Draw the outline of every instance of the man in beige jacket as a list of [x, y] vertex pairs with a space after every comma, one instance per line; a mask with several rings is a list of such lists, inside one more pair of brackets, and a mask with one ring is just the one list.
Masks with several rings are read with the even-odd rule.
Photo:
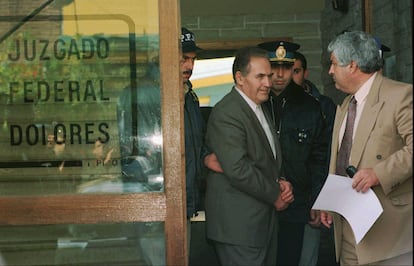
[[337, 110], [333, 133], [330, 167], [330, 173], [336, 173], [345, 169], [337, 169], [337, 159], [345, 129], [349, 104], [352, 98], [356, 99], [356, 114], [353, 130], [352, 147], [350, 151], [349, 164], [356, 167], [357, 171], [353, 177], [352, 187], [359, 193], [365, 193], [370, 187], [379, 199], [384, 211], [362, 240], [357, 245], [350, 224], [338, 214], [322, 211], [321, 220], [324, 225], [328, 227], [334, 222], [336, 255], [342, 265], [412, 265], [412, 242], [413, 214], [412, 201], [413, 141], [412, 137], [413, 129], [413, 85], [391, 80], [382, 76], [379, 71], [383, 65], [374, 38], [368, 34], [361, 32], [347, 32], [335, 38], [328, 46], [328, 50], [331, 54], [331, 64], [329, 73], [333, 78], [338, 89], [348, 94], [343, 103]]

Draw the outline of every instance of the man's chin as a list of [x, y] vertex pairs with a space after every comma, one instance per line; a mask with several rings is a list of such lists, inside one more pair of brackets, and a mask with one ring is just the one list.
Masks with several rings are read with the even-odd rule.
[[189, 75], [183, 75], [183, 77], [182, 78], [184, 83], [188, 81], [189, 81], [189, 80], [191, 76]]

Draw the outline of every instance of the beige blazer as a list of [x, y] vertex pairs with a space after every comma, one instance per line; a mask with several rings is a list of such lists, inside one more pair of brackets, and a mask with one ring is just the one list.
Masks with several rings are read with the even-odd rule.
[[[382, 205], [384, 211], [372, 227], [356, 247], [359, 264], [364, 264], [394, 257], [412, 251], [413, 211], [412, 205], [413, 191], [412, 177], [413, 167], [413, 85], [390, 80], [378, 73], [373, 83], [357, 128], [350, 156], [350, 163], [358, 168], [373, 168], [379, 179], [380, 185], [373, 188]], [[347, 96], [337, 110], [333, 132], [330, 168], [330, 173], [335, 173], [339, 131], [346, 114], [351, 96]], [[338, 260], [342, 245], [342, 222], [339, 214], [334, 214], [335, 242], [337, 260]]]

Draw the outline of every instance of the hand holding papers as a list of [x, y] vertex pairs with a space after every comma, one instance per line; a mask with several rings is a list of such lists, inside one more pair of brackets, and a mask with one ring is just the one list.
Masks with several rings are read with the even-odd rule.
[[359, 193], [352, 188], [352, 178], [331, 174], [328, 177], [319, 195], [312, 208], [313, 209], [332, 211], [339, 213], [348, 221], [353, 230], [357, 244], [359, 243], [383, 211], [381, 204], [375, 194], [371, 189], [364, 193]]

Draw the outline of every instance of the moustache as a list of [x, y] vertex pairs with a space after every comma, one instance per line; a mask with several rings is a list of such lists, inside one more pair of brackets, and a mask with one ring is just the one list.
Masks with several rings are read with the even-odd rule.
[[192, 73], [192, 71], [190, 70], [186, 70], [188, 71], [183, 71], [183, 74], [191, 75]]

